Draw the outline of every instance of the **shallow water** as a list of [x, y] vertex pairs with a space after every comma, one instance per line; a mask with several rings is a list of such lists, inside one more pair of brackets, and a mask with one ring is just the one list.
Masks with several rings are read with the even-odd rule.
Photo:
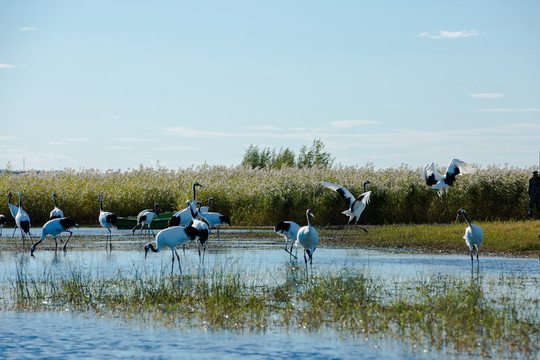
[[[353, 338], [325, 331], [315, 334], [293, 330], [288, 333], [273, 332], [262, 334], [225, 331], [211, 332], [202, 330], [155, 328], [133, 321], [100, 319], [90, 314], [72, 313], [68, 311], [26, 313], [0, 312], [0, 358], [18, 359], [26, 357], [59, 358], [91, 357], [100, 358], [176, 358], [180, 357], [273, 359], [278, 358], [345, 359], [354, 358], [425, 359], [440, 358], [442, 354], [436, 354], [420, 349], [412, 351], [399, 342], [388, 340], [381, 341]], [[450, 275], [467, 279], [481, 277], [495, 291], [518, 291], [523, 298], [539, 298], [540, 262], [536, 259], [483, 256], [473, 266], [468, 255], [441, 255], [361, 249], [320, 248], [314, 253], [313, 274], [320, 274], [346, 270], [364, 273], [372, 277], [383, 279], [389, 288], [402, 281], [423, 281], [439, 275]], [[122, 247], [112, 239], [117, 248], [108, 253], [102, 247], [84, 250], [76, 247], [77, 238], [66, 253], [50, 251], [52, 239], [36, 250], [35, 257], [30, 257], [28, 252], [0, 251], [0, 286], [10, 286], [22, 274], [36, 280], [77, 272], [102, 277], [114, 277], [121, 273], [124, 277], [149, 276], [157, 272], [169, 273], [171, 269], [171, 253], [168, 249], [156, 254], [149, 252], [146, 261], [142, 247], [149, 237], [135, 237], [122, 240]], [[268, 239], [247, 239], [243, 236], [218, 242], [214, 237], [209, 242], [204, 261], [200, 261], [196, 248], [190, 246], [185, 253], [179, 251], [183, 274], [205, 274], [215, 270], [241, 272], [246, 280], [258, 283], [283, 283], [291, 276], [291, 269], [299, 268], [303, 272], [305, 267], [301, 250], [296, 261], [283, 250], [283, 241], [269, 231]], [[502, 276], [515, 276], [523, 279], [518, 289], [508, 289], [492, 285]], [[78, 235], [89, 236], [106, 235], [105, 228], [79, 229]], [[452, 358], [448, 353], [443, 353], [444, 358]], [[180, 271], [175, 263], [174, 272]]]
[[0, 359], [45, 358], [50, 359], [91, 358], [113, 358], [160, 359], [172, 358], [209, 359], [340, 359], [431, 359], [440, 358], [441, 354], [431, 353], [426, 350], [407, 351], [398, 344], [385, 343], [364, 339], [344, 339], [330, 334], [276, 333], [255, 334], [251, 333], [237, 333], [229, 331], [217, 331], [141, 328], [125, 322], [84, 316], [84, 314], [58, 313], [30, 313], [0, 312]]

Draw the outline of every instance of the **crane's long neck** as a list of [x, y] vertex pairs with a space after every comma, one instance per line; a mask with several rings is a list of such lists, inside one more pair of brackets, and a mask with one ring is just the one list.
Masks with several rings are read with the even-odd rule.
[[54, 206], [57, 207], [56, 196], [57, 195], [53, 193], [52, 198], [53, 198]]
[[157, 249], [153, 244], [148, 244], [148, 246], [149, 250], [150, 250], [156, 253], [160, 251], [161, 249], [161, 248], [158, 243]]
[[193, 192], [193, 202], [195, 205], [196, 201], [196, 184], [195, 182], [192, 186]]
[[312, 225], [310, 216], [309, 212], [307, 213], [306, 214], [307, 219], [308, 227], [311, 227]]
[[365, 194], [366, 190], [366, 187], [367, 183], [364, 182], [363, 187], [363, 191]]
[[471, 226], [472, 224], [472, 223], [466, 213], [463, 214], [468, 225]]
[[19, 192], [18, 196], [19, 194], [19, 208], [23, 207], [22, 206], [22, 194]]
[[103, 212], [102, 199], [101, 195], [100, 197], [99, 195], [100, 205], [100, 211]]
[[194, 220], [196, 219], [198, 214], [196, 209], [195, 211], [192, 205], [192, 203], [188, 202], [188, 207], [189, 207], [192, 218]]

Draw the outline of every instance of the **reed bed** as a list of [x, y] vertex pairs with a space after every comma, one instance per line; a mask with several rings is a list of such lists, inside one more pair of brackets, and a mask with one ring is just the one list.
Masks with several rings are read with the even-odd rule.
[[[363, 180], [371, 180], [369, 189], [373, 191], [371, 202], [362, 216], [361, 223], [368, 224], [448, 223], [454, 220], [458, 208], [465, 208], [472, 219], [478, 221], [495, 221], [520, 220], [525, 218], [528, 199], [526, 191], [531, 170], [506, 166], [481, 169], [474, 174], [460, 176], [456, 184], [442, 200], [435, 191], [426, 186], [421, 179], [419, 170], [404, 165], [398, 168], [376, 170], [372, 167], [284, 168], [279, 170], [253, 169], [242, 167], [204, 166], [173, 171], [162, 168], [141, 168], [124, 171], [72, 170], [18, 173], [0, 172], [0, 194], [22, 192], [24, 207], [36, 225], [45, 222], [52, 207], [51, 192], [57, 192], [59, 204], [66, 214], [82, 222], [96, 223], [99, 210], [98, 193], [104, 196], [104, 207], [120, 216], [136, 215], [140, 210], [152, 207], [155, 202], [159, 203], [164, 211], [185, 208], [185, 200], [192, 198], [191, 185], [196, 180], [205, 187], [198, 189], [198, 200], [206, 201], [210, 197], [216, 199], [213, 210], [230, 216], [234, 225], [243, 226], [269, 226], [285, 219], [301, 222], [305, 221], [305, 209], [312, 208], [319, 225], [343, 224], [347, 218], [340, 213], [346, 208], [338, 194], [321, 186], [318, 182], [325, 180], [343, 185], [356, 195], [363, 193]], [[9, 214], [6, 201], [0, 201], [0, 213]]]
[[336, 273], [307, 276], [303, 268], [289, 267], [285, 282], [264, 281], [264, 275], [246, 277], [240, 267], [217, 268], [202, 274], [171, 276], [165, 272], [149, 275], [139, 270], [129, 277], [119, 273], [111, 278], [94, 277], [85, 270], [74, 270], [63, 276], [48, 276], [43, 280], [34, 280], [21, 266], [16, 278], [4, 292], [2, 308], [29, 311], [71, 311], [92, 312], [101, 316], [122, 317], [151, 324], [155, 323], [173, 327], [192, 327], [213, 330], [257, 331], [282, 330], [315, 332], [329, 330], [336, 331], [345, 337], [356, 338], [396, 339], [416, 348], [435, 350], [445, 353], [474, 354], [484, 357], [530, 357], [540, 352], [540, 321], [537, 316], [540, 307], [537, 291], [523, 298], [512, 291], [490, 291], [491, 286], [507, 287], [512, 289], [538, 285], [538, 279], [502, 277], [493, 285], [472, 270], [470, 280], [447, 275], [434, 275], [427, 279], [396, 283], [345, 269]]

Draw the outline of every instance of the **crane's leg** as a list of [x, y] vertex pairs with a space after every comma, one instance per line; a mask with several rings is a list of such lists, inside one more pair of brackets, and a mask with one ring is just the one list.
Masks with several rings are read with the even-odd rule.
[[[113, 247], [112, 246], [112, 234], [111, 230], [107, 228], [107, 229], [109, 232], [108, 238], [109, 242], [109, 248], [111, 251]], [[107, 242], [106, 244], [106, 249], [107, 247]]]
[[174, 253], [176, 256], [179, 268], [180, 274], [182, 274], [181, 264], [180, 263], [180, 259], [178, 253], [177, 254], [176, 249], [174, 249]]
[[350, 217], [348, 222], [349, 223], [347, 223], [343, 233], [340, 239], [342, 240], [350, 223], [351, 219], [352, 220]]
[[175, 254], [174, 253], [174, 248], [172, 251], [172, 256], [171, 271], [171, 276], [173, 275], [174, 263]]
[[304, 257], [306, 269], [306, 274], [308, 270], [307, 265], [306, 251], [308, 250], [304, 249]]
[[67, 230], [65, 231], [68, 232], [70, 234], [65, 244], [64, 243], [63, 251], [66, 252], [66, 248], [69, 241], [72, 235], [72, 232]]
[[20, 228], [21, 235], [23, 242], [23, 247], [25, 247], [25, 237], [22, 229]]
[[362, 227], [357, 224], [358, 218], [356, 218], [355, 225], [355, 227], [358, 227], [363, 230], [367, 233], [368, 233], [368, 230], [366, 228]]
[[14, 237], [17, 227], [17, 225], [14, 229], [14, 233], [13, 231], [12, 237]]
[[286, 239], [285, 250], [285, 251], [289, 253], [291, 259], [291, 257], [294, 257], [296, 260], [297, 258], [297, 256], [292, 253], [293, 248], [294, 246], [294, 242], [296, 241], [292, 240], [291, 239], [291, 244], [290, 251], [287, 249], [288, 239]]

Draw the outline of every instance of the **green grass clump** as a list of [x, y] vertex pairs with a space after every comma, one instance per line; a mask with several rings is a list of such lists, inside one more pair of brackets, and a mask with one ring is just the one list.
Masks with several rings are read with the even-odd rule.
[[[463, 238], [467, 225], [465, 222], [449, 224], [413, 224], [407, 225], [403, 224], [374, 226], [369, 227], [369, 232], [367, 233], [360, 229], [350, 228], [342, 241], [340, 238], [342, 229], [324, 229], [318, 232], [324, 237], [321, 243], [340, 246], [398, 248], [428, 252], [468, 253], [468, 249]], [[484, 239], [480, 249], [480, 254], [491, 254], [516, 255], [534, 257], [539, 257], [540, 242], [538, 237], [539, 221], [502, 221], [486, 222], [480, 221], [474, 223], [482, 227], [484, 232]]]
[[73, 271], [67, 275], [36, 282], [20, 268], [16, 280], [3, 298], [5, 309], [28, 310], [59, 310], [68, 309], [162, 324], [166, 326], [200, 327], [218, 330], [262, 331], [284, 329], [302, 331], [336, 330], [344, 336], [357, 336], [396, 339], [412, 346], [459, 354], [480, 354], [484, 357], [528, 356], [540, 350], [540, 321], [537, 316], [540, 305], [535, 291], [530, 298], [519, 298], [512, 289], [522, 289], [539, 280], [526, 278], [502, 277], [494, 285], [511, 289], [504, 292], [490, 290], [493, 285], [472, 271], [470, 280], [446, 275], [435, 275], [426, 279], [394, 283], [360, 273], [345, 270], [332, 274], [307, 276], [302, 269], [290, 267], [284, 284], [269, 279], [246, 277], [241, 269], [213, 269], [210, 273], [176, 276], [161, 274], [144, 275], [138, 272], [129, 279], [120, 273], [110, 278], [95, 278], [80, 271]]

